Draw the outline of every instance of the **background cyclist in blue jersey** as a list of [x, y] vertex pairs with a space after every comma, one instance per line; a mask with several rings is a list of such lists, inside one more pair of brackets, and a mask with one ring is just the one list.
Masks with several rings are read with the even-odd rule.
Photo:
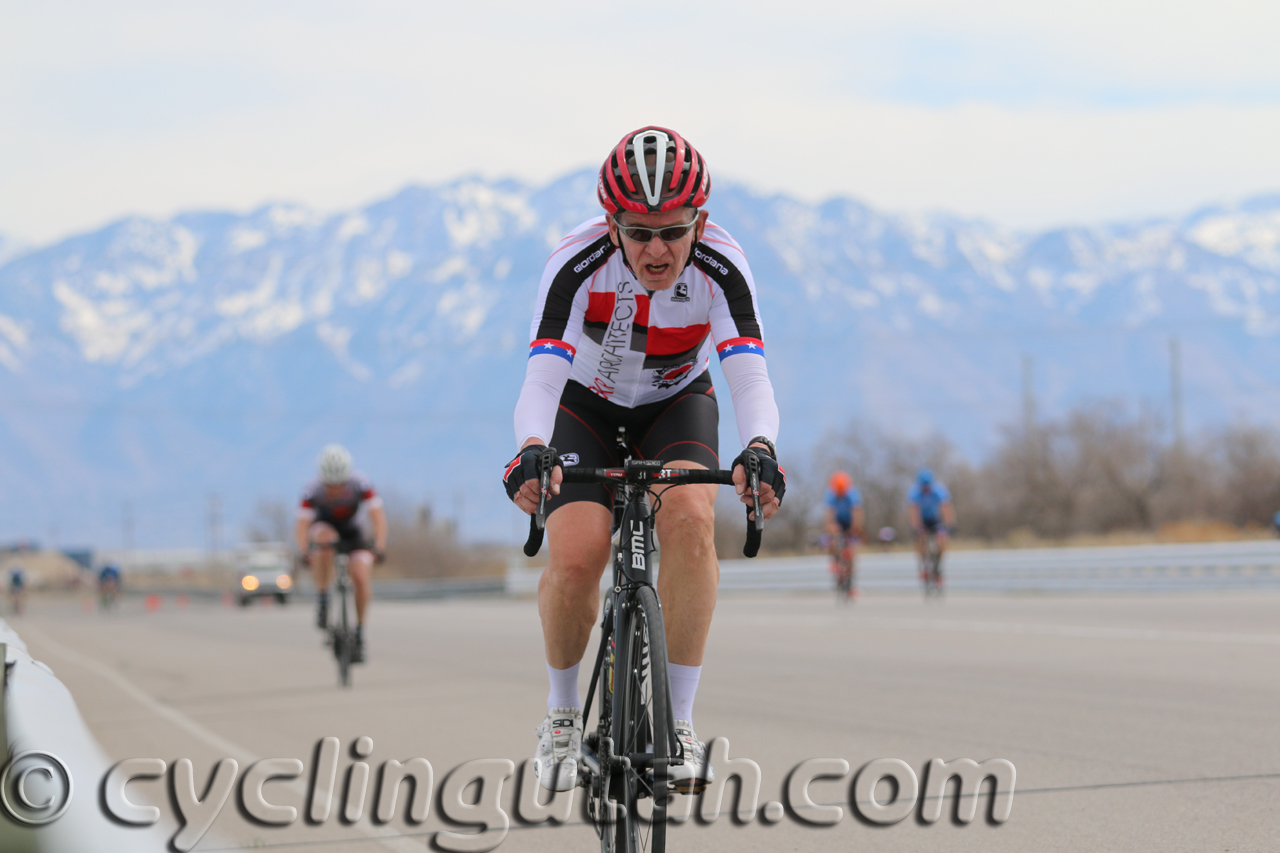
[[99, 606], [103, 609], [108, 609], [114, 604], [120, 593], [122, 585], [122, 578], [121, 571], [115, 563], [107, 563], [99, 569], [97, 580], [97, 585], [99, 597]]
[[918, 471], [915, 483], [909, 491], [909, 522], [916, 539], [917, 550], [923, 562], [925, 556], [926, 542], [925, 532], [936, 535], [940, 560], [946, 548], [949, 528], [955, 526], [955, 513], [947, 487], [935, 478], [931, 469], [925, 467]]
[[825, 498], [825, 528], [827, 533], [833, 536], [841, 532], [855, 536], [862, 536], [864, 516], [863, 501], [859, 490], [853, 484], [851, 476], [843, 471], [836, 471], [829, 480], [829, 489]]
[[[846, 471], [836, 471], [830, 479], [828, 492], [825, 497], [825, 530], [830, 540], [830, 546], [833, 563], [838, 566], [842, 552], [847, 546], [849, 553], [849, 568], [851, 575], [855, 569], [857, 546], [863, 534], [864, 512], [862, 497], [859, 490], [853, 485], [852, 477]], [[851, 579], [847, 595], [856, 598], [857, 594]]]
[[25, 570], [20, 566], [14, 566], [10, 569], [9, 584], [9, 593], [13, 615], [21, 615], [24, 608], [26, 585]]

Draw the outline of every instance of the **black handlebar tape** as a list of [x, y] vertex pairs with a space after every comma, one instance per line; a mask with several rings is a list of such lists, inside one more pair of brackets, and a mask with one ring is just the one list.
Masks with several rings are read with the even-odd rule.
[[591, 468], [563, 467], [562, 472], [563, 478], [562, 482], [571, 483], [587, 483], [604, 482], [608, 481], [604, 474], [605, 469]]
[[[648, 483], [652, 486], [661, 486], [668, 483], [675, 485], [682, 484], [703, 484], [732, 485], [732, 475], [731, 471], [699, 469], [664, 469], [679, 472], [676, 476], [666, 479], [654, 478]], [[563, 482], [611, 485], [623, 482], [623, 478], [610, 476], [605, 472], [623, 470], [617, 469], [562, 467]]]
[[523, 551], [527, 557], [533, 557], [539, 552], [544, 538], [544, 530], [538, 527], [536, 514], [530, 516], [530, 529], [528, 538], [524, 546]]
[[758, 554], [762, 539], [762, 527], [758, 521], [752, 522], [750, 518], [752, 511], [750, 507], [745, 508], [748, 519], [748, 527], [746, 539], [743, 550], [744, 557], [753, 558]]

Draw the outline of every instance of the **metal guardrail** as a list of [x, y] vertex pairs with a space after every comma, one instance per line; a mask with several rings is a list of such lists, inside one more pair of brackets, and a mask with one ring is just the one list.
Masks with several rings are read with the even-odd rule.
[[505, 576], [475, 578], [391, 579], [373, 581], [373, 595], [375, 599], [392, 600], [410, 600], [446, 598], [464, 596], [489, 595], [503, 595], [507, 586]]
[[[507, 582], [503, 576], [468, 578], [386, 579], [373, 579], [373, 597], [377, 600], [422, 600], [481, 595], [501, 595], [506, 592]], [[122, 591], [123, 596], [133, 599], [154, 595], [169, 597], [180, 595], [186, 596], [190, 599], [219, 599], [226, 595], [238, 595], [234, 587], [218, 588], [172, 586], [135, 588], [126, 586]], [[300, 583], [289, 594], [294, 597], [311, 598], [315, 597], [315, 589], [308, 583], [304, 585]]]
[[[1000, 592], [1148, 592], [1190, 590], [1280, 588], [1280, 541], [1262, 541], [1074, 548], [949, 550], [943, 563], [947, 587], [953, 590]], [[719, 591], [828, 591], [832, 586], [827, 555], [793, 557], [721, 561]], [[916, 554], [909, 552], [878, 552], [865, 548], [858, 557], [858, 587], [864, 590], [915, 591], [918, 587]], [[507, 572], [507, 593], [515, 595], [535, 594], [542, 569], [513, 565]]]

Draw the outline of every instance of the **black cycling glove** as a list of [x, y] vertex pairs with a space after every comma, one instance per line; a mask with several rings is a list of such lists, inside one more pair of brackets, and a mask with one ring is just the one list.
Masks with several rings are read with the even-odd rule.
[[509, 497], [513, 502], [523, 483], [531, 479], [538, 480], [540, 475], [539, 466], [539, 460], [542, 454], [550, 448], [544, 445], [529, 445], [521, 450], [507, 465], [503, 478], [504, 486]]
[[731, 467], [731, 471], [741, 464], [745, 467], [744, 459], [748, 453], [753, 454], [758, 458], [760, 467], [760, 483], [771, 485], [777, 498], [780, 503], [785, 493], [786, 485], [785, 473], [769, 450], [759, 447], [749, 447], [744, 449], [734, 461]]

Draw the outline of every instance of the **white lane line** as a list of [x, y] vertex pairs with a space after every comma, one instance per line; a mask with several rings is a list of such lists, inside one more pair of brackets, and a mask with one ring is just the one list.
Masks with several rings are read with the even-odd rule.
[[868, 617], [857, 621], [894, 628], [980, 633], [1035, 635], [1098, 639], [1118, 639], [1151, 641], [1280, 646], [1280, 634], [1211, 632], [1059, 625], [1045, 625], [975, 621], [910, 619], [897, 619]]
[[[905, 630], [926, 630], [948, 632], [1053, 636], [1077, 638], [1274, 646], [1280, 646], [1280, 634], [1194, 631], [1177, 631], [1135, 628], [1007, 623], [983, 621], [880, 617], [850, 614], [845, 618], [759, 615], [739, 616], [737, 620], [752, 626], [802, 627], [858, 626]], [[736, 618], [720, 616], [720, 620], [726, 622]]]
[[[38, 630], [24, 626], [24, 633], [38, 644], [109, 682], [141, 705], [214, 749], [222, 756], [236, 759], [242, 767], [246, 767], [261, 758], [249, 750], [225, 738], [174, 708], [159, 701], [141, 689], [111, 667], [57, 642]], [[386, 847], [399, 853], [420, 853], [425, 847], [402, 837], [383, 837], [383, 833], [396, 832], [392, 828], [381, 829], [362, 823], [355, 823], [353, 828], [380, 842]], [[284, 784], [303, 798], [303, 807], [298, 810], [300, 814], [305, 812], [305, 802], [308, 792], [306, 785], [299, 777]]]

